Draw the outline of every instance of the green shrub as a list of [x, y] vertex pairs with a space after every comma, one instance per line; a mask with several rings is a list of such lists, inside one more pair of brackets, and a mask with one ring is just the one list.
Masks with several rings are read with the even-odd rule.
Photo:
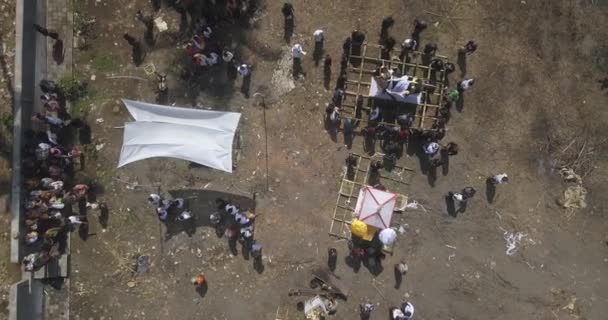
[[61, 91], [64, 95], [66, 99], [71, 102], [74, 102], [87, 96], [88, 94], [87, 82], [79, 80], [79, 79], [72, 75], [68, 75], [63, 77], [59, 80], [58, 85]]

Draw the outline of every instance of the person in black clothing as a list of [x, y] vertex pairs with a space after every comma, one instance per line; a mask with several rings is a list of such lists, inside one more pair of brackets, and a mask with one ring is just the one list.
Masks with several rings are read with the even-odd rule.
[[287, 2], [283, 4], [282, 11], [285, 19], [294, 19], [294, 9], [292, 4]]
[[284, 38], [286, 42], [290, 42], [291, 37], [293, 34], [295, 25], [294, 18], [294, 9], [292, 4], [285, 2], [281, 10], [284, 17]]
[[138, 10], [136, 14], [136, 19], [138, 20], [145, 26], [146, 30], [144, 34], [144, 38], [146, 42], [149, 45], [153, 45], [154, 41], [154, 21], [153, 16], [145, 16], [141, 10]]
[[414, 30], [412, 33], [412, 38], [415, 42], [415, 46], [414, 46], [413, 50], [417, 50], [419, 46], [420, 42], [420, 33], [427, 28], [427, 24], [424, 20], [415, 19], [414, 22]]
[[426, 44], [424, 49], [424, 53], [428, 55], [435, 55], [438, 48], [436, 43], [432, 42], [430, 42]]
[[342, 48], [343, 48], [343, 55], [347, 57], [350, 55], [351, 48], [352, 44], [352, 39], [349, 37], [344, 40]]
[[123, 36], [123, 37], [129, 44], [132, 48], [132, 58], [135, 65], [138, 66], [142, 63], [145, 55], [145, 52], [142, 45], [140, 41], [135, 38], [127, 33], [126, 32]]
[[380, 42], [382, 43], [384, 39], [386, 39], [388, 36], [388, 32], [390, 28], [394, 25], [394, 18], [393, 20], [392, 16], [387, 16], [382, 20], [380, 36]]

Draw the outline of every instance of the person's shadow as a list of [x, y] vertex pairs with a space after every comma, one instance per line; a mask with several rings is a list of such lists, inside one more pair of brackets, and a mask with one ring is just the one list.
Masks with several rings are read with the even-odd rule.
[[460, 69], [461, 73], [461, 77], [463, 77], [465, 76], [467, 71], [466, 52], [463, 50], [459, 50], [458, 52], [457, 63]]
[[430, 164], [428, 157], [427, 158], [426, 162], [428, 163], [427, 168], [427, 173], [426, 171], [427, 177], [427, 181], [428, 179], [429, 186], [434, 187], [437, 179], [437, 167], [434, 165]]
[[455, 202], [451, 195], [452, 194], [449, 194], [445, 196], [446, 207], [448, 215], [452, 216], [453, 217], [457, 217], [457, 213], [455, 205]]
[[441, 154], [442, 168], [442, 172], [443, 176], [447, 176], [449, 172], [449, 161], [450, 159], [447, 150], [440, 150]]
[[157, 103], [163, 105], [168, 105], [169, 91], [168, 89], [165, 90], [158, 90], [157, 93]]
[[348, 266], [352, 268], [354, 273], [358, 273], [361, 267], [361, 259], [351, 256], [353, 255], [349, 255], [345, 257], [345, 262]]
[[237, 243], [237, 239], [235, 238], [230, 238], [228, 241], [230, 251], [233, 256], [237, 256], [238, 254]]
[[263, 272], [265, 268], [263, 264], [262, 257], [258, 257], [256, 258], [255, 258], [253, 263], [254, 269], [258, 274], [264, 273]]
[[161, 8], [162, 1], [160, 0], [151, 0], [151, 4], [153, 8], [154, 11], [156, 12], [160, 10]]
[[63, 41], [61, 39], [57, 39], [53, 45], [52, 54], [54, 61], [59, 65], [61, 65], [64, 61], [65, 54]]
[[293, 35], [295, 25], [294, 18], [285, 18], [284, 21], [284, 38], [287, 43], [290, 43], [291, 39], [291, 38]]
[[100, 214], [98, 218], [98, 220], [100, 224], [103, 228], [107, 228], [109, 220], [109, 211], [107, 205], [104, 203], [103, 203], [99, 205]]
[[325, 118], [325, 129], [333, 142], [337, 142], [337, 137], [340, 125], [340, 123], [333, 123], [328, 114]]
[[205, 297], [205, 296], [208, 291], [208, 285], [206, 280], [202, 285], [197, 287], [196, 290], [196, 291], [199, 295], [201, 298]]
[[142, 45], [141, 44], [132, 47], [132, 60], [134, 64], [136, 67], [140, 66], [143, 62], [145, 56], [145, 52]]
[[146, 44], [150, 47], [154, 47], [155, 43], [155, 39], [154, 35], [153, 26], [152, 28], [148, 27], [146, 27], [146, 31], [144, 33], [144, 40]]
[[397, 266], [395, 266], [394, 271], [395, 280], [395, 284], [394, 288], [399, 290], [403, 281], [403, 275], [400, 270], [398, 270]]
[[298, 79], [300, 75], [306, 76], [305, 75], [304, 71], [303, 73], [302, 60], [300, 59], [293, 59], [293, 68], [292, 66], [293, 75], [294, 79]]
[[313, 59], [315, 63], [315, 66], [318, 66], [320, 61], [321, 60], [323, 56], [323, 52], [324, 42], [322, 41], [316, 41], [313, 53]]
[[327, 63], [324, 67], [324, 87], [327, 91], [328, 90], [330, 89], [331, 77], [332, 74], [331, 69], [331, 65], [327, 65]]
[[78, 230], [79, 237], [84, 241], [85, 241], [88, 239], [89, 233], [89, 224], [87, 223], [82, 223], [84, 224], [80, 224]]
[[493, 203], [495, 197], [496, 191], [496, 185], [493, 183], [492, 178], [488, 178], [486, 181], [486, 196], [487, 200], [490, 204]]
[[458, 112], [462, 112], [464, 108], [464, 92], [461, 92], [459, 99], [456, 102], [456, 108]]
[[251, 77], [251, 73], [244, 77], [243, 78], [241, 89], [241, 93], [246, 97], [244, 98], [249, 98], [250, 94]]

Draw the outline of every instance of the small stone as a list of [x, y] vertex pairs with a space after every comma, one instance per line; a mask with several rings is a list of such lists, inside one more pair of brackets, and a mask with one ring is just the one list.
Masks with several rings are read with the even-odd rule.
[[112, 111], [115, 115], [116, 114], [120, 112], [120, 110], [119, 106], [114, 106], [116, 107], [113, 107]]

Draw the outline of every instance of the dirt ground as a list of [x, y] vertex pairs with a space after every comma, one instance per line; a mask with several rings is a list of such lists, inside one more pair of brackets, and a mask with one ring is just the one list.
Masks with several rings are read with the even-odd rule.
[[[371, 319], [387, 319], [388, 309], [406, 299], [415, 303], [416, 319], [601, 319], [608, 310], [608, 285], [603, 275], [608, 271], [606, 173], [606, 93], [599, 81], [607, 76], [608, 38], [608, 3], [600, 1], [499, 1], [483, 0], [415, 1], [321, 0], [295, 1], [296, 27], [291, 43], [300, 43], [312, 52], [312, 32], [319, 27], [326, 31], [326, 50], [334, 59], [332, 86], [338, 69], [342, 42], [356, 26], [367, 33], [369, 42], [378, 42], [381, 17], [392, 15], [396, 21], [391, 33], [399, 42], [410, 33], [414, 17], [428, 20], [430, 28], [422, 33], [422, 41], [437, 41], [440, 53], [456, 61], [457, 48], [471, 38], [479, 42], [479, 50], [467, 61], [466, 76], [477, 79], [474, 87], [465, 94], [464, 110], [453, 113], [446, 140], [458, 142], [461, 152], [451, 160], [449, 173], [430, 182], [413, 156], [399, 161], [415, 169], [410, 185], [398, 190], [421, 203], [425, 209], [405, 211], [399, 222], [409, 225], [396, 244], [395, 254], [383, 260], [384, 271], [376, 275], [362, 267], [357, 273], [344, 261], [348, 251], [345, 241], [337, 241], [327, 235], [347, 150], [340, 138], [333, 142], [322, 127], [324, 107], [333, 92], [323, 89], [323, 71], [308, 57], [304, 60], [305, 80], [293, 80], [290, 75], [289, 47], [284, 40], [280, 1], [264, 1], [252, 27], [229, 26], [215, 31], [255, 68], [250, 93], [260, 92], [266, 95], [269, 175], [266, 179], [264, 117], [257, 100], [240, 92], [241, 80], [231, 83], [218, 73], [197, 81], [181, 79], [183, 50], [176, 48], [178, 16], [168, 8], [161, 11], [171, 30], [159, 38], [144, 60], [169, 73], [170, 104], [241, 112], [242, 151], [234, 174], [227, 174], [168, 159], [144, 160], [116, 170], [124, 123], [129, 117], [119, 98], [155, 101], [154, 82], [132, 78], [112, 78], [108, 76], [147, 77], [142, 67], [134, 67], [122, 33], [143, 34], [143, 26], [133, 18], [138, 8], [151, 13], [148, 1], [87, 0], [86, 13], [97, 20], [92, 48], [74, 53], [80, 75], [89, 80], [93, 94], [87, 106], [94, 144], [101, 150], [88, 154], [87, 173], [94, 176], [100, 199], [109, 205], [110, 217], [106, 228], [96, 221], [94, 210], [86, 237], [72, 237], [71, 319], [302, 319], [295, 306], [298, 299], [287, 297], [288, 289], [308, 286], [308, 274], [315, 265], [325, 264], [327, 247], [338, 247], [339, 261], [336, 272], [352, 290], [348, 302], [340, 301], [335, 319], [356, 319], [360, 301], [379, 303]], [[211, 211], [209, 203], [218, 195], [251, 198], [256, 192], [257, 238], [264, 247], [264, 272], [254, 270], [252, 259], [231, 255], [227, 242], [203, 222]], [[566, 186], [554, 168], [557, 158], [576, 159], [581, 153], [592, 158], [584, 169], [588, 207], [569, 216], [556, 203]], [[197, 216], [197, 230], [189, 236], [177, 226], [162, 227], [146, 201], [147, 194], [159, 189], [165, 194], [187, 197]], [[444, 194], [471, 185], [479, 191], [464, 213], [452, 218], [446, 212]], [[500, 171], [508, 172], [512, 182], [500, 187], [492, 204], [485, 197], [485, 178]], [[133, 278], [130, 271], [136, 255], [148, 255], [152, 263], [147, 273]], [[525, 234], [515, 255], [506, 255], [505, 231]], [[402, 259], [408, 262], [409, 272], [399, 288], [395, 288], [393, 265]], [[208, 280], [206, 292], [196, 293], [189, 280], [202, 271]], [[463, 77], [459, 68], [450, 78], [452, 85]], [[356, 138], [353, 149], [361, 153], [361, 137]]]
[[15, 0], [0, 0], [0, 41], [0, 298], [0, 319], [8, 318], [8, 297], [10, 285], [20, 278], [19, 266], [10, 265], [10, 226], [11, 216], [9, 211], [10, 205], [11, 176], [12, 122], [13, 89], [15, 34], [14, 18], [15, 12]]

